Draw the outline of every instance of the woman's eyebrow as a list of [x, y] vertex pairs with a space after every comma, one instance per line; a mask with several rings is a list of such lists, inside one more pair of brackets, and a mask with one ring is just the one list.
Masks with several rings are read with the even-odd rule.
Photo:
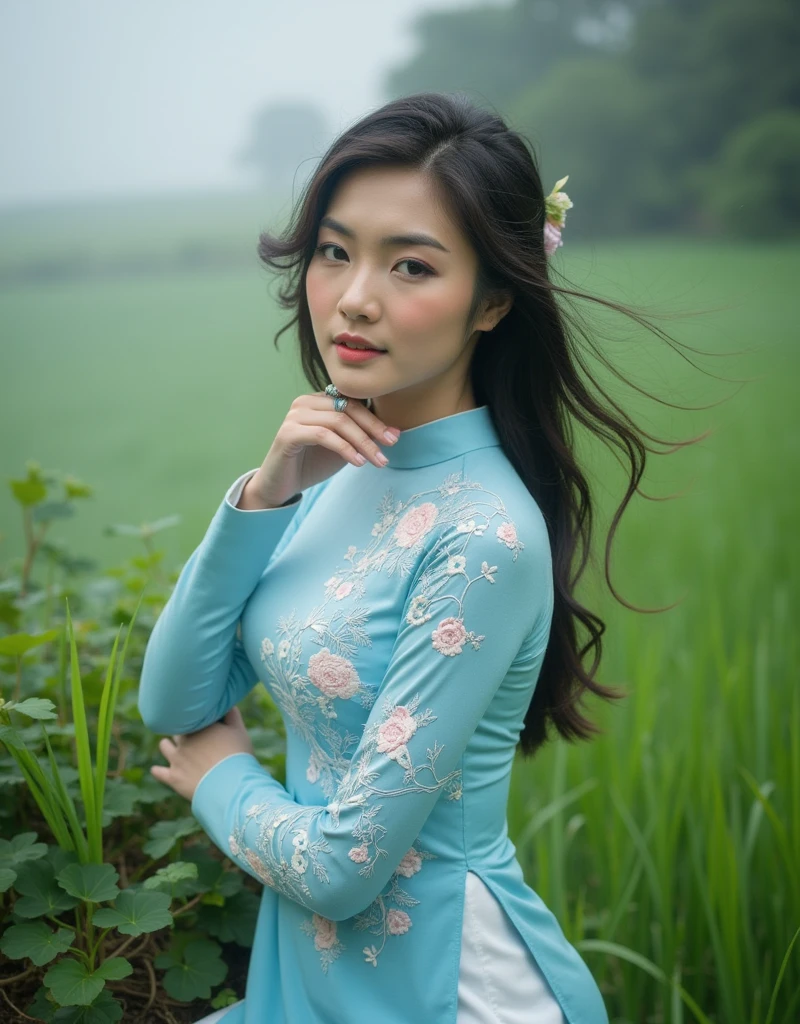
[[[383, 246], [394, 246], [417, 245], [433, 247], [447, 253], [451, 252], [444, 245], [432, 236], [422, 233], [413, 233], [409, 234], [384, 236], [379, 242]], [[356, 238], [355, 232], [330, 216], [323, 216], [320, 221], [320, 227], [327, 227], [349, 238]]]

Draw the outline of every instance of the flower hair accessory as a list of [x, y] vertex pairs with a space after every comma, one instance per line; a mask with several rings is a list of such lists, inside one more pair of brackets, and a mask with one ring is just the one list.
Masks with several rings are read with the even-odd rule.
[[546, 220], [544, 230], [544, 239], [546, 256], [550, 257], [558, 247], [563, 245], [561, 231], [565, 224], [567, 210], [573, 207], [573, 203], [565, 192], [559, 191], [567, 181], [569, 176], [566, 176], [556, 182], [550, 194], [545, 197]]

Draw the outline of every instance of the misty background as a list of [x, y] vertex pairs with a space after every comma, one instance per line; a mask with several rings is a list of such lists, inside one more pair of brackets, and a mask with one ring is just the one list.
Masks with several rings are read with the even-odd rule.
[[[605, 535], [629, 481], [612, 452], [578, 428], [575, 447], [596, 501], [595, 554], [576, 596], [609, 625], [598, 680], [625, 688], [630, 696], [612, 708], [589, 701], [586, 714], [606, 731], [590, 744], [552, 743], [532, 764], [515, 766], [508, 821], [527, 878], [589, 961], [616, 1023], [794, 1024], [800, 1005], [800, 594], [797, 280], [800, 270], [800, 24], [797, 0], [429, 0], [280, 3], [263, 0], [1, 0], [0, 28], [0, 827], [40, 830], [10, 753], [3, 702], [10, 694], [54, 700], [59, 708], [58, 757], [73, 757], [65, 665], [47, 630], [62, 631], [68, 599], [90, 707], [97, 708], [113, 636], [141, 602], [115, 723], [129, 784], [140, 786], [153, 743], [136, 712], [137, 673], [147, 636], [181, 570], [236, 477], [261, 464], [295, 395], [306, 391], [293, 331], [274, 336], [292, 316], [277, 304], [277, 280], [257, 261], [258, 232], [280, 230], [329, 143], [348, 125], [392, 98], [422, 91], [462, 92], [501, 115], [531, 143], [547, 193], [561, 177], [572, 203], [550, 273], [557, 282], [643, 308], [686, 352], [624, 318], [577, 304], [602, 352], [633, 388], [576, 346], [623, 412], [658, 439], [703, 439], [664, 458], [653, 457], [613, 540], [609, 577], [625, 601], [663, 614], [637, 614], [611, 597], [603, 578]], [[120, 848], [139, 856], [150, 822], [128, 795], [110, 811], [126, 829]], [[7, 965], [5, 997], [31, 1014], [34, 976], [24, 962]], [[267, 695], [257, 686], [247, 700], [258, 729], [270, 713]], [[19, 725], [44, 760], [38, 724]], [[34, 1009], [51, 1020], [41, 986]], [[11, 875], [0, 841], [0, 875]]]

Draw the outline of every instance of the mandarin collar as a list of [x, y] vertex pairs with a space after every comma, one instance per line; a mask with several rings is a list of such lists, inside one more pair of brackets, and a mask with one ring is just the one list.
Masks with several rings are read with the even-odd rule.
[[488, 404], [472, 409], [452, 414], [403, 431], [394, 445], [383, 445], [382, 449], [389, 459], [388, 469], [413, 469], [444, 462], [476, 449], [499, 446], [500, 440], [493, 423]]

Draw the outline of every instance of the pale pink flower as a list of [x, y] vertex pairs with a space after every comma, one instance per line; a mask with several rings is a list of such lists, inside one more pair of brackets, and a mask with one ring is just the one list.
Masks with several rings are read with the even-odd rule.
[[399, 520], [394, 531], [395, 540], [400, 547], [409, 548], [414, 545], [431, 530], [435, 522], [438, 512], [436, 505], [431, 502], [427, 502], [409, 509]]
[[421, 869], [422, 860], [418, 852], [413, 848], [408, 850], [400, 862], [397, 868], [397, 873], [407, 878], [411, 877]]
[[337, 926], [335, 921], [327, 919], [314, 912], [312, 919], [316, 932], [314, 941], [316, 950], [328, 949], [335, 945], [337, 938]]
[[335, 599], [340, 600], [349, 595], [353, 588], [353, 583], [350, 581], [345, 581], [335, 590]]
[[452, 656], [462, 653], [462, 645], [469, 639], [462, 619], [455, 617], [449, 617], [442, 620], [439, 625], [432, 633], [432, 646], [443, 655]]
[[308, 663], [308, 674], [311, 682], [327, 696], [334, 698], [349, 699], [358, 691], [360, 680], [356, 670], [351, 661], [338, 655], [332, 654], [326, 646], [319, 652], [311, 656]]
[[544, 239], [546, 256], [550, 256], [555, 252], [558, 247], [563, 246], [563, 242], [561, 236], [561, 229], [549, 220], [546, 220], [544, 230]]
[[408, 711], [406, 707], [401, 705], [395, 708], [389, 719], [380, 726], [378, 732], [377, 751], [386, 753], [396, 761], [398, 751], [402, 749], [417, 729], [417, 724], [413, 717]]
[[388, 930], [390, 934], [397, 935], [406, 933], [411, 926], [412, 922], [408, 914], [402, 910], [390, 909], [387, 913], [386, 917]]
[[511, 549], [517, 544], [517, 533], [513, 523], [507, 522], [498, 527], [496, 531], [497, 537]]
[[271, 874], [254, 851], [248, 850], [245, 854], [245, 858], [258, 877], [268, 885], [274, 886], [274, 882]]
[[360, 846], [351, 848], [348, 853], [349, 858], [356, 863], [363, 863], [368, 859], [369, 855], [367, 844], [363, 844]]

